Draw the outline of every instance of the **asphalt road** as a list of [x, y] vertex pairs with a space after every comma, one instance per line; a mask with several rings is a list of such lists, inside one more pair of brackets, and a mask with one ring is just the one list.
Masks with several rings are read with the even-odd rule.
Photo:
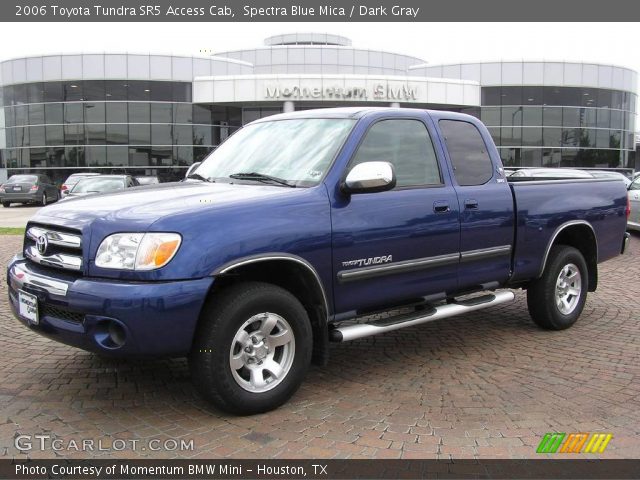
[[13, 204], [8, 208], [0, 207], [0, 227], [25, 227], [29, 219], [42, 207], [40, 206]]
[[[599, 290], [590, 295], [579, 323], [566, 331], [553, 332], [537, 329], [528, 316], [524, 294], [519, 291], [514, 303], [354, 342], [332, 345], [329, 366], [312, 368], [304, 384], [291, 401], [276, 411], [249, 417], [234, 417], [212, 409], [193, 389], [185, 359], [109, 360], [43, 338], [14, 319], [9, 310], [4, 272], [0, 284], [0, 458], [9, 458], [362, 458], [541, 458], [535, 451], [546, 432], [598, 432], [614, 434], [602, 458], [637, 458], [640, 453], [640, 249], [640, 236], [634, 234], [628, 254], [601, 265]], [[0, 262], [4, 265], [23, 242], [20, 236], [0, 236]], [[35, 445], [31, 450], [18, 449], [14, 440], [20, 435], [29, 435]], [[94, 442], [94, 450], [78, 451], [68, 446], [81, 443], [85, 438]], [[556, 453], [553, 458], [586, 458], [594, 454]], [[165, 440], [185, 441], [186, 449], [175, 448]], [[44, 450], [33, 435], [46, 435]], [[52, 440], [58, 441], [59, 450], [52, 449]]]

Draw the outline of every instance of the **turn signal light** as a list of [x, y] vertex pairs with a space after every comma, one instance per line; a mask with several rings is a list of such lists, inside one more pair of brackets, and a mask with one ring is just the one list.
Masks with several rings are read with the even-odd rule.
[[626, 215], [627, 221], [630, 217], [631, 211], [631, 207], [629, 194], [627, 194], [627, 198]]

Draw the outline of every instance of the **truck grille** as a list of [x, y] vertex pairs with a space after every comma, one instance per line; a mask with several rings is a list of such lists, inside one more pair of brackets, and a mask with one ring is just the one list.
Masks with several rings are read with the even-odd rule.
[[52, 227], [37, 225], [33, 225], [28, 228], [25, 237], [24, 253], [25, 257], [34, 262], [44, 266], [79, 272], [82, 270], [83, 263], [82, 258], [82, 237], [80, 232], [75, 231], [63, 230], [58, 227]]

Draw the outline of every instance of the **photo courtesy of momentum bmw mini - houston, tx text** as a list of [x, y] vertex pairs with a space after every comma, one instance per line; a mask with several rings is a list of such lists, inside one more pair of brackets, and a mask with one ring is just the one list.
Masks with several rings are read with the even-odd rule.
[[[634, 478], [640, 469], [637, 411], [640, 407], [637, 304], [640, 238], [640, 157], [636, 153], [637, 62], [621, 47], [633, 39], [635, 24], [568, 22], [564, 4], [547, 23], [526, 23], [503, 1], [505, 23], [449, 23], [450, 5], [434, 6], [426, 20], [423, 6], [407, 2], [319, 4], [168, 2], [34, 2], [0, 8], [7, 42], [0, 53], [0, 260], [5, 263], [0, 313], [0, 479], [73, 478], [425, 478], [438, 471], [458, 479], [468, 474], [498, 478], [512, 468], [517, 479], [539, 471], [539, 478]], [[612, 9], [593, 8], [608, 19]]]

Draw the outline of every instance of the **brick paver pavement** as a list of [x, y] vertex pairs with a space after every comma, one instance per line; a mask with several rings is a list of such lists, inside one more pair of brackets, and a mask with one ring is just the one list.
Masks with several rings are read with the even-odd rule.
[[[640, 257], [640, 236], [634, 235], [629, 254], [601, 265], [600, 290], [590, 295], [583, 316], [573, 328], [559, 332], [541, 331], [529, 320], [524, 294], [518, 293], [516, 303], [332, 347], [332, 359], [326, 368], [313, 367], [301, 389], [289, 403], [275, 412], [249, 417], [232, 417], [214, 410], [199, 398], [189, 382], [189, 374], [184, 359], [111, 361], [37, 336], [12, 318], [8, 308], [5, 274], [0, 287], [0, 458], [94, 457], [159, 458], [180, 457], [213, 458], [443, 458], [486, 457], [509, 458], [537, 457], [534, 450], [545, 432], [611, 432], [614, 436], [604, 457], [638, 457], [640, 453]], [[0, 235], [0, 259], [4, 263], [20, 248], [21, 237]], [[15, 436], [46, 434], [44, 451], [33, 438], [34, 449], [27, 453], [15, 449]], [[85, 439], [94, 439], [94, 451], [77, 452], [75, 445]], [[180, 451], [175, 449], [175, 441], [193, 442], [193, 450]], [[155, 451], [168, 439], [167, 450]], [[51, 448], [51, 439], [55, 439], [57, 451]]]

